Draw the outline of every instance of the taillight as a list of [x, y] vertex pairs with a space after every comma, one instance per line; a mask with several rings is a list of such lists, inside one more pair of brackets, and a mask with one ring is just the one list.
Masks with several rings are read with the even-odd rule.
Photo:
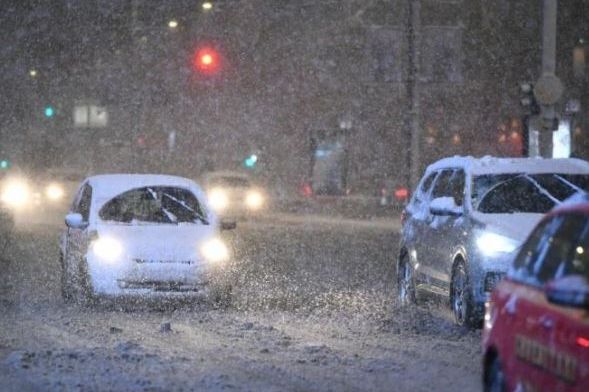
[[399, 201], [403, 201], [408, 199], [409, 193], [408, 189], [403, 187], [402, 188], [398, 188], [394, 191], [394, 195], [397, 200]]
[[589, 348], [589, 338], [584, 337], [580, 336], [578, 338], [577, 336], [576, 343], [580, 346], [585, 348]]

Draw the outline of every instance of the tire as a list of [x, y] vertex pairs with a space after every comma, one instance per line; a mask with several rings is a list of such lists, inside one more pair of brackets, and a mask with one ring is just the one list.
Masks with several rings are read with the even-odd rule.
[[88, 269], [87, 261], [84, 259], [79, 262], [78, 275], [77, 283], [78, 301], [81, 305], [88, 306], [93, 306], [96, 300], [96, 296], [92, 285]]
[[492, 360], [487, 366], [485, 370], [484, 377], [484, 392], [505, 392], [507, 389], [505, 380], [505, 376], [498, 356], [495, 356]]
[[403, 255], [400, 262], [398, 271], [397, 283], [398, 293], [398, 297], [400, 305], [404, 307], [414, 305], [418, 304], [417, 303], [416, 291], [415, 282], [412, 269], [409, 261], [407, 255]]
[[470, 328], [476, 328], [478, 324], [476, 318], [471, 286], [465, 264], [463, 261], [459, 261], [455, 266], [452, 275], [450, 302], [455, 321], [458, 325]]

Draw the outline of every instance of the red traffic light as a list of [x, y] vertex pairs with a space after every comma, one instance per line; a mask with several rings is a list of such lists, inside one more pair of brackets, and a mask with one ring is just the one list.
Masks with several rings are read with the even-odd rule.
[[193, 64], [197, 71], [204, 74], [214, 74], [219, 70], [220, 66], [220, 58], [219, 54], [215, 49], [208, 47], [204, 47], [197, 50], [194, 56], [193, 60]]

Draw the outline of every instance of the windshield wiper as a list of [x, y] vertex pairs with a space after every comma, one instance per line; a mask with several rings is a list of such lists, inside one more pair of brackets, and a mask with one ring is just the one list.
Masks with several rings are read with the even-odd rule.
[[203, 214], [195, 210], [189, 206], [183, 201], [178, 199], [171, 195], [167, 193], [163, 193], [163, 195], [167, 197], [181, 206], [192, 213], [194, 217], [201, 221], [203, 224], [207, 225], [211, 224], [209, 222]]

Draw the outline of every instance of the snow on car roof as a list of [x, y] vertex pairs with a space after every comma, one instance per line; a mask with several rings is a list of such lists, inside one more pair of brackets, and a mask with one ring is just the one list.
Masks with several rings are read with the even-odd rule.
[[510, 173], [529, 173], [533, 174], [542, 173], [557, 173], [566, 174], [589, 173], [589, 162], [575, 158], [546, 159], [542, 158], [500, 158], [488, 156], [477, 158], [470, 156], [455, 156], [442, 159], [428, 166], [427, 172], [447, 168], [463, 168], [474, 175]]
[[96, 197], [105, 198], [113, 197], [122, 193], [128, 190], [149, 186], [173, 186], [185, 188], [198, 187], [193, 181], [183, 177], [168, 175], [138, 174], [107, 174], [94, 176], [87, 178], [92, 187]]

